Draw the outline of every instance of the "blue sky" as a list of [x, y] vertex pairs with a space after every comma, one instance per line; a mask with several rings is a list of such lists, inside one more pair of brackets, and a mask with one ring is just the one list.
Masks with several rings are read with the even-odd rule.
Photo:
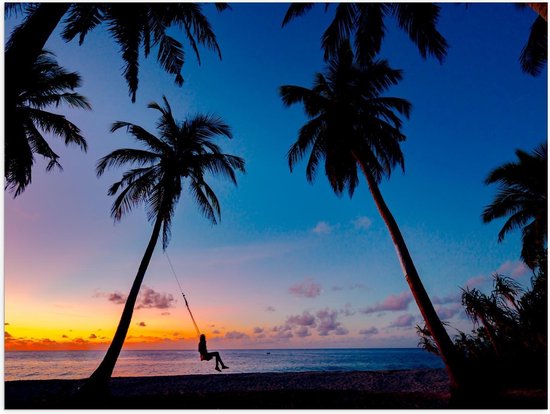
[[[157, 113], [145, 107], [151, 101], [160, 102], [165, 94], [179, 120], [196, 112], [218, 113], [232, 128], [235, 139], [221, 143], [225, 151], [246, 158], [247, 174], [239, 176], [237, 189], [225, 181], [212, 180], [222, 206], [222, 223], [212, 227], [186, 195], [182, 197], [173, 224], [169, 254], [200, 327], [219, 348], [265, 347], [416, 346], [415, 324], [422, 322], [410, 295], [389, 236], [363, 181], [352, 198], [335, 196], [322, 173], [312, 186], [305, 180], [305, 166], [301, 163], [291, 175], [285, 156], [305, 118], [301, 107], [284, 108], [276, 91], [284, 83], [311, 87], [314, 74], [324, 68], [319, 40], [333, 13], [321, 7], [281, 28], [287, 5], [238, 3], [220, 14], [207, 4], [204, 9], [216, 33], [223, 57], [221, 62], [213, 52], [201, 50], [202, 64], [199, 68], [188, 44], [183, 87], [177, 87], [151, 56], [140, 64], [140, 80], [136, 104], [130, 102], [116, 46], [103, 28], [91, 32], [83, 45], [61, 42], [58, 29], [47, 45], [63, 67], [81, 74], [84, 84], [78, 91], [89, 98], [93, 112], [58, 109], [83, 130], [89, 146], [87, 154], [51, 138], [54, 150], [60, 154], [64, 172], [43, 173], [45, 163], [37, 161], [31, 186], [16, 200], [5, 194], [5, 318], [11, 335], [36, 346], [47, 338], [61, 347], [68, 340], [84, 339], [92, 347], [102, 336], [107, 343], [121, 313], [121, 305], [108, 300], [110, 294], [128, 292], [152, 229], [140, 209], [114, 225], [109, 215], [111, 201], [106, 188], [120, 176], [120, 169], [97, 178], [94, 171], [97, 160], [116, 148], [135, 145], [124, 132], [108, 133], [115, 120], [134, 122], [153, 132]], [[482, 183], [489, 170], [514, 158], [515, 148], [530, 150], [547, 138], [547, 71], [536, 79], [521, 72], [518, 58], [535, 15], [531, 10], [498, 4], [442, 4], [439, 29], [450, 45], [445, 63], [421, 58], [416, 48], [391, 20], [380, 56], [404, 71], [404, 80], [387, 94], [408, 99], [413, 105], [411, 117], [404, 124], [405, 174], [398, 170], [380, 188], [402, 231], [420, 275], [442, 318], [467, 331], [471, 325], [459, 310], [458, 295], [466, 284], [489, 290], [491, 273], [499, 270], [528, 285], [529, 274], [519, 261], [520, 237], [514, 233], [497, 245], [497, 234], [502, 222], [483, 224], [479, 216], [496, 191]], [[179, 297], [179, 290], [159, 245], [143, 284], [168, 300], [169, 307], [136, 309], [130, 335], [138, 346], [195, 348], [192, 326]], [[39, 320], [28, 315], [30, 305], [42, 316]], [[13, 19], [5, 21], [6, 37], [15, 23]]]

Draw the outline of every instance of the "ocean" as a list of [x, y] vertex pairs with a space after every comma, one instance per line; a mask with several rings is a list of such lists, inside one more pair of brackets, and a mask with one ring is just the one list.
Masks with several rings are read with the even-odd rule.
[[[383, 349], [299, 349], [245, 350], [219, 350], [224, 363], [231, 368], [222, 373], [332, 371], [369, 371], [432, 368], [444, 368], [443, 362], [439, 357], [417, 348]], [[104, 356], [105, 351], [6, 351], [4, 355], [4, 380], [80, 379], [88, 377], [98, 365]], [[189, 350], [172, 351], [168, 350], [146, 351], [122, 350], [112, 376], [154, 376], [204, 374], [215, 374], [215, 361], [200, 361], [198, 352]]]

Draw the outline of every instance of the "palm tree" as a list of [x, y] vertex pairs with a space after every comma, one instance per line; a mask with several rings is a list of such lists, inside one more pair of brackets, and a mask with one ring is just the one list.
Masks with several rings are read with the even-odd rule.
[[106, 386], [114, 368], [125, 339], [131, 320], [135, 303], [146, 271], [159, 237], [162, 233], [162, 247], [166, 248], [169, 242], [171, 221], [184, 184], [188, 185], [189, 191], [203, 214], [215, 225], [219, 220], [221, 212], [218, 200], [213, 190], [206, 181], [205, 175], [209, 173], [227, 177], [236, 185], [235, 171], [245, 172], [244, 160], [239, 157], [222, 153], [220, 147], [212, 140], [217, 136], [233, 137], [229, 127], [218, 117], [207, 115], [197, 115], [180, 123], [174, 119], [171, 108], [167, 100], [163, 97], [164, 107], [154, 102], [147, 105], [161, 114], [156, 126], [160, 134], [159, 138], [153, 135], [140, 126], [126, 122], [115, 122], [110, 130], [113, 132], [123, 128], [140, 143], [145, 145], [146, 149], [132, 149], [128, 148], [116, 150], [101, 159], [97, 165], [97, 175], [101, 176], [108, 168], [131, 164], [136, 166], [123, 174], [121, 179], [109, 188], [108, 195], [117, 195], [110, 214], [117, 220], [140, 204], [145, 204], [149, 220], [153, 222], [153, 231], [129, 294], [118, 326], [111, 344], [102, 362], [89, 379], [88, 385], [92, 390]]
[[286, 107], [296, 103], [302, 103], [309, 120], [299, 131], [297, 140], [287, 153], [290, 170], [310, 151], [306, 169], [306, 177], [309, 182], [313, 182], [320, 163], [324, 159], [325, 173], [335, 193], [340, 196], [346, 188], [351, 198], [358, 183], [358, 168], [363, 173], [378, 210], [388, 228], [407, 282], [429, 330], [435, 340], [448, 369], [453, 386], [457, 386], [460, 379], [458, 358], [453, 345], [432, 304], [420, 279], [399, 228], [380, 192], [379, 185], [383, 178], [388, 178], [396, 165], [404, 168], [404, 160], [399, 144], [406, 139], [401, 130], [400, 114], [408, 118], [411, 106], [409, 102], [399, 98], [381, 96], [387, 89], [401, 80], [401, 71], [392, 69], [385, 60], [376, 61], [364, 66], [355, 65], [350, 43], [343, 43], [337, 55], [329, 61], [326, 74], [317, 73], [312, 89], [296, 86], [282, 86], [279, 92]]
[[[385, 19], [391, 16], [395, 18], [399, 27], [407, 33], [410, 38], [417, 46], [422, 57], [434, 56], [441, 64], [446, 56], [448, 45], [445, 39], [436, 28], [441, 7], [432, 3], [340, 3], [336, 6], [335, 17], [322, 36], [322, 46], [324, 50], [326, 60], [336, 55], [340, 45], [353, 35], [357, 61], [361, 64], [366, 64], [380, 51], [382, 42], [386, 32]], [[313, 7], [315, 3], [293, 3], [289, 7], [283, 21], [282, 26], [284, 26], [293, 19], [306, 13]], [[325, 9], [329, 6], [327, 2]]]
[[[123, 73], [127, 82], [132, 102], [135, 102], [138, 83], [139, 52], [142, 47], [146, 58], [153, 47], [158, 46], [157, 59], [163, 69], [169, 73], [175, 75], [175, 83], [181, 86], [183, 82], [181, 71], [184, 61], [184, 51], [182, 43], [166, 33], [171, 26], [177, 26], [184, 34], [200, 62], [199, 45], [215, 50], [221, 58], [221, 53], [214, 33], [206, 17], [203, 13], [201, 4], [188, 3], [39, 3], [30, 3], [23, 8], [26, 13], [25, 21], [12, 32], [7, 44], [5, 58], [7, 78], [14, 81], [36, 58], [55, 29], [65, 16], [65, 24], [62, 36], [68, 42], [78, 36], [81, 45], [89, 32], [102, 24], [106, 25], [109, 32], [119, 47], [124, 61]], [[220, 11], [227, 9], [228, 5], [224, 3], [215, 3], [216, 8]], [[7, 12], [16, 12], [20, 9], [13, 5], [6, 5]]]
[[485, 181], [486, 185], [499, 183], [498, 191], [492, 203], [485, 208], [482, 215], [483, 222], [488, 223], [498, 218], [509, 217], [498, 234], [498, 241], [502, 242], [508, 233], [516, 229], [521, 229], [522, 235], [522, 242], [521, 259], [532, 269], [537, 266], [537, 262], [544, 253], [547, 238], [547, 217], [548, 213], [547, 196], [548, 175], [547, 144], [542, 143], [530, 154], [518, 149], [515, 153], [518, 161], [504, 164], [491, 171]]
[[26, 87], [18, 90], [16, 104], [11, 120], [11, 127], [5, 137], [5, 188], [12, 192], [15, 197], [21, 194], [30, 183], [32, 179], [32, 169], [35, 153], [48, 160], [47, 171], [55, 167], [61, 168], [58, 155], [53, 151], [44, 137], [44, 133], [58, 136], [64, 140], [66, 145], [74, 143], [86, 152], [87, 146], [86, 142], [79, 128], [62, 115], [49, 112], [45, 109], [53, 106], [57, 107], [62, 104], [77, 108], [92, 109], [84, 96], [72, 91], [81, 85], [81, 78], [77, 73], [68, 71], [58, 65], [52, 53], [43, 50], [32, 66], [25, 81]]
[[527, 42], [522, 51], [520, 57], [520, 63], [523, 71], [533, 76], [539, 75], [547, 62], [547, 49], [548, 51], [547, 36], [548, 29], [547, 20], [547, 3], [526, 3], [517, 5], [522, 8], [528, 6], [537, 13], [537, 16], [532, 24]]
[[[81, 45], [87, 33], [102, 24], [106, 25], [108, 30], [120, 49], [124, 63], [123, 74], [128, 85], [131, 101], [135, 102], [138, 85], [139, 55], [142, 48], [146, 58], [154, 46], [158, 49], [157, 60], [165, 71], [175, 76], [175, 83], [181, 86], [183, 79], [181, 72], [185, 56], [182, 43], [167, 34], [169, 28], [176, 26], [184, 33], [200, 64], [199, 45], [215, 50], [221, 56], [215, 35], [207, 19], [202, 12], [202, 5], [190, 3], [31, 3], [19, 5], [9, 3], [5, 5], [7, 14], [23, 11], [26, 19], [11, 33], [6, 46], [5, 57], [5, 102], [6, 136], [16, 137], [20, 135], [17, 130], [17, 126], [12, 120], [16, 119], [16, 110], [19, 92], [28, 88], [26, 82], [32, 74], [33, 66], [54, 30], [65, 16], [63, 36], [67, 42], [78, 36]], [[24, 143], [15, 143], [11, 146], [14, 151], [24, 147]], [[229, 7], [224, 3], [217, 3], [216, 8], [220, 11]], [[25, 154], [15, 154], [14, 157], [25, 157]]]

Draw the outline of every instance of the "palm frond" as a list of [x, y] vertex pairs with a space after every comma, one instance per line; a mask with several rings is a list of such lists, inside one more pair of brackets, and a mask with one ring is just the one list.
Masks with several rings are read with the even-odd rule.
[[357, 6], [353, 3], [340, 3], [336, 8], [335, 16], [333, 20], [322, 35], [321, 45], [324, 50], [324, 56], [325, 60], [336, 55], [342, 43], [348, 39], [349, 39], [351, 32], [353, 31], [357, 16]]
[[[307, 151], [316, 143], [320, 134], [321, 134], [324, 122], [323, 118], [319, 117], [309, 121], [303, 126], [301, 128], [298, 134], [298, 139], [291, 147], [287, 154], [288, 163], [291, 172], [293, 171], [294, 165], [302, 159]], [[309, 182], [313, 180], [314, 172], [319, 159], [319, 154], [313, 155], [312, 153], [311, 164], [311, 169], [309, 166], [307, 170], [311, 170], [311, 174], [307, 174]]]
[[547, 36], [548, 26], [546, 20], [540, 16], [538, 16], [531, 27], [529, 37], [526, 44], [522, 50], [520, 56], [520, 61], [521, 67], [524, 72], [533, 76], [538, 76], [542, 71], [547, 62], [547, 55], [548, 51]]
[[215, 195], [204, 181], [192, 180], [189, 185], [190, 192], [194, 199], [200, 211], [208, 220], [214, 224], [218, 224], [219, 210], [219, 204]]
[[200, 139], [204, 139], [211, 138], [218, 135], [225, 136], [231, 139], [232, 137], [232, 133], [230, 127], [219, 116], [213, 115], [197, 114], [187, 124], [189, 132]]
[[62, 34], [63, 39], [68, 42], [78, 35], [79, 35], [79, 45], [82, 45], [88, 33], [102, 23], [104, 15], [101, 5], [97, 4], [78, 3], [74, 3], [69, 10], [67, 17], [65, 19], [66, 24]]
[[68, 120], [67, 120], [65, 116], [51, 113], [43, 110], [31, 108], [27, 108], [25, 112], [29, 118], [41, 129], [45, 132], [54, 134], [64, 139], [65, 144], [77, 144], [83, 151], [87, 151], [87, 144], [78, 127]]
[[124, 64], [123, 69], [123, 74], [128, 85], [131, 101], [135, 103], [138, 86], [139, 58], [139, 49], [143, 38], [140, 26], [139, 9], [135, 12], [131, 9], [127, 8], [125, 4], [114, 4], [109, 7], [105, 17], [108, 23], [108, 29], [114, 39], [119, 46]]
[[108, 168], [116, 168], [126, 164], [130, 164], [138, 166], [142, 166], [154, 163], [160, 159], [159, 155], [153, 152], [139, 149], [128, 148], [118, 149], [103, 157], [99, 160], [96, 166], [96, 173], [99, 178]]
[[359, 11], [357, 19], [356, 30], [354, 38], [354, 44], [357, 55], [356, 58], [360, 65], [366, 65], [374, 58], [381, 48], [382, 41], [385, 35], [386, 29], [384, 22], [384, 17], [388, 9], [388, 5], [381, 3], [359, 3], [357, 6]]
[[282, 23], [282, 27], [283, 27], [292, 20], [297, 17], [299, 17], [307, 13], [316, 3], [291, 3], [288, 8]]
[[202, 154], [196, 156], [196, 163], [201, 166], [204, 170], [208, 171], [214, 175], [220, 175], [230, 179], [236, 186], [237, 184], [235, 170], [245, 173], [245, 162], [241, 157], [225, 154]]
[[118, 121], [112, 124], [110, 131], [114, 132], [122, 128], [126, 128], [126, 131], [130, 134], [137, 140], [147, 145], [153, 152], [158, 153], [166, 152], [170, 150], [168, 146], [161, 140], [140, 126], [130, 123], [122, 121]]
[[440, 8], [437, 4], [431, 3], [395, 3], [393, 6], [393, 13], [397, 20], [399, 27], [403, 29], [417, 46], [422, 57], [426, 58], [428, 54], [433, 56], [442, 64], [447, 53], [448, 45], [445, 39], [439, 32], [436, 27], [439, 19]]
[[166, 72], [176, 75], [176, 84], [180, 87], [183, 83], [183, 79], [181, 72], [184, 62], [184, 53], [182, 44], [170, 36], [163, 35], [159, 42], [158, 61]]

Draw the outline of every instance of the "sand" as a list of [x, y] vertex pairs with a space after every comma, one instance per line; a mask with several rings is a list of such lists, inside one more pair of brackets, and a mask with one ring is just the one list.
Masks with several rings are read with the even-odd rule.
[[[83, 401], [75, 398], [75, 393], [83, 380], [10, 381], [5, 383], [5, 408], [128, 408], [159, 409], [163, 408], [210, 409], [229, 409], [246, 408], [263, 409], [306, 408], [315, 409], [364, 408], [450, 408], [449, 382], [445, 370], [428, 370], [337, 372], [265, 373], [197, 375], [154, 377], [118, 377], [111, 380], [110, 395], [90, 401]], [[519, 390], [502, 406], [508, 408], [546, 408], [546, 390], [529, 394], [528, 398]]]

